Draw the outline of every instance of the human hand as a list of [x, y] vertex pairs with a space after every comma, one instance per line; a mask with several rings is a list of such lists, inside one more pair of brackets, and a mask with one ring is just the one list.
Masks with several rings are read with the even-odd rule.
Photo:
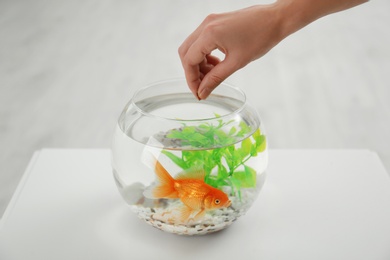
[[[213, 90], [223, 81], [232, 74], [254, 60], [260, 58], [287, 36], [298, 30], [317, 19], [328, 14], [344, 10], [368, 1], [366, 0], [279, 0], [272, 4], [254, 6], [244, 9], [226, 13], [209, 15], [200, 25], [182, 44], [178, 49], [188, 86], [194, 95], [199, 99], [206, 99]], [[221, 62], [212, 52], [217, 49], [226, 55]]]
[[[200, 25], [183, 43], [179, 49], [179, 53], [185, 73], [186, 79], [190, 89], [195, 96], [199, 99], [205, 99], [223, 81], [229, 76], [252, 61], [262, 56], [278, 43], [283, 37], [280, 29], [279, 18], [275, 8], [271, 5], [259, 5], [236, 11], [227, 13], [209, 15]], [[216, 56], [212, 55], [212, 51], [217, 49], [226, 55], [224, 60], [220, 61]]]

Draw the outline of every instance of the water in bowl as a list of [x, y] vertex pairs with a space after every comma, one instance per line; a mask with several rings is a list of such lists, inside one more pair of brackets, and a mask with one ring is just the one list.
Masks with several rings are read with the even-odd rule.
[[[184, 120], [180, 127], [162, 127], [151, 129], [141, 123], [126, 125], [126, 117], [120, 117], [114, 136], [112, 150], [112, 162], [115, 181], [123, 198], [138, 216], [152, 226], [162, 230], [177, 234], [196, 235], [218, 231], [230, 225], [239, 217], [245, 214], [256, 198], [264, 182], [267, 163], [267, 148], [265, 135], [261, 127], [241, 118], [224, 117], [224, 115], [234, 113], [241, 105], [236, 100], [212, 95], [207, 101], [195, 101], [190, 94], [180, 94], [180, 97], [176, 95], [168, 95], [161, 98], [148, 98], [137, 104], [138, 108], [149, 111], [151, 116], [167, 118], [174, 113], [172, 120]], [[189, 118], [206, 118], [217, 118], [213, 123]]]

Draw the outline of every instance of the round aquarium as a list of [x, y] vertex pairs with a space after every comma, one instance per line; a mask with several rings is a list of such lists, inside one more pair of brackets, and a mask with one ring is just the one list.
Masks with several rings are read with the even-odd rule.
[[113, 174], [119, 191], [123, 198], [140, 219], [161, 230], [177, 234], [190, 235], [199, 235], [218, 231], [230, 225], [238, 218], [246, 213], [256, 199], [264, 183], [267, 164], [267, 143], [263, 125], [255, 109], [249, 105], [244, 94], [239, 88], [223, 83], [205, 100], [198, 101], [189, 90], [184, 79], [159, 82], [138, 90], [120, 115], [113, 139], [112, 152], [112, 160]]

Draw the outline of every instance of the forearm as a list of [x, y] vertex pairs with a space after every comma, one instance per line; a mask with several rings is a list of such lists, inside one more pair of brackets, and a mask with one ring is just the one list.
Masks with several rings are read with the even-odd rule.
[[272, 5], [277, 9], [277, 10], [281, 23], [283, 23], [281, 34], [282, 38], [284, 38], [320, 18], [327, 15], [348, 9], [361, 4], [369, 0], [279, 0]]

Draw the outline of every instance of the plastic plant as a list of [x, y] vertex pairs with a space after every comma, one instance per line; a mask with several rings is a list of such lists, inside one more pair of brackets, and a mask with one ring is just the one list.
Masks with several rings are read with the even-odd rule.
[[[241, 188], [254, 188], [256, 185], [256, 171], [245, 163], [252, 157], [256, 157], [260, 153], [264, 151], [266, 147], [266, 140], [264, 135], [258, 129], [248, 137], [242, 139], [254, 130], [244, 122], [241, 122], [238, 127], [229, 127], [229, 124], [234, 121], [224, 122], [218, 119], [218, 125], [214, 125], [207, 123], [196, 126], [189, 126], [185, 125], [179, 129], [173, 129], [167, 133], [167, 138], [180, 140], [183, 147], [190, 147], [186, 150], [183, 150], [180, 157], [167, 150], [161, 151], [177, 165], [184, 170], [201, 169], [205, 170], [205, 182], [210, 185], [219, 188], [226, 186], [231, 186], [232, 195], [238, 194], [241, 198]], [[211, 147], [205, 151], [204, 147]]]

